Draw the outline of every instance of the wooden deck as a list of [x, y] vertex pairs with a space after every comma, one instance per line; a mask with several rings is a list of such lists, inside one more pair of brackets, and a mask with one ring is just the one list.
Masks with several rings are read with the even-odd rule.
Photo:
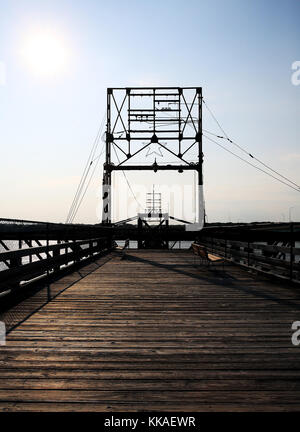
[[[81, 270], [86, 276], [63, 292], [9, 334], [7, 345], [0, 348], [0, 411], [148, 411], [294, 411], [300, 409], [300, 347], [291, 344], [291, 323], [300, 319], [300, 293], [297, 289], [256, 278], [237, 266], [225, 265], [224, 274], [221, 266], [214, 270], [194, 266], [191, 251], [147, 251], [129, 251], [124, 261], [115, 253]], [[75, 273], [56, 283], [57, 287], [73, 282], [76, 277]]]

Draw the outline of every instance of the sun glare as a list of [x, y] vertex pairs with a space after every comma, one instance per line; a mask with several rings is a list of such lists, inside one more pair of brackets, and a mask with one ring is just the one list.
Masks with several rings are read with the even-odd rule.
[[58, 34], [57, 32], [44, 29], [40, 29], [35, 31], [30, 32], [24, 37], [22, 47], [22, 55], [27, 65], [34, 74], [46, 77], [56, 76], [64, 72], [68, 63], [69, 51], [66, 43], [62, 35]]

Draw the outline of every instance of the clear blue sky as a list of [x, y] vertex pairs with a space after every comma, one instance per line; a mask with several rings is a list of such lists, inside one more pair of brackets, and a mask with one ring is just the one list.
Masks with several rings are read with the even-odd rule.
[[[0, 189], [0, 217], [24, 218], [64, 222], [87, 157], [105, 110], [107, 87], [150, 85], [182, 86], [189, 85], [202, 86], [205, 98], [229, 136], [256, 155], [299, 184], [300, 148], [300, 86], [291, 85], [292, 63], [300, 59], [300, 1], [190, 0], [114, 1], [70, 0], [33, 1], [27, 0], [1, 0], [0, 31], [0, 63], [2, 70], [0, 81], [0, 134], [1, 152]], [[208, 141], [204, 141], [205, 164], [204, 177], [207, 215], [210, 221], [287, 220], [290, 206], [294, 219], [300, 220], [300, 194], [243, 164]], [[60, 36], [68, 57], [64, 71], [54, 77], [39, 77], [24, 61], [20, 51], [28, 35], [36, 27], [49, 29]], [[100, 166], [77, 216], [77, 222], [96, 222], [99, 209], [102, 170]], [[219, 131], [204, 112], [204, 128]], [[143, 181], [143, 176], [130, 174], [129, 179], [133, 186]], [[148, 187], [159, 179], [147, 177]]]

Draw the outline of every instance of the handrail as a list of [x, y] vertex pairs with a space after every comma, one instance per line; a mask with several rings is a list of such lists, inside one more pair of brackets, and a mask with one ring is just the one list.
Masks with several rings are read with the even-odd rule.
[[[64, 242], [52, 245], [47, 244], [42, 246], [25, 248], [2, 252], [0, 254], [0, 262], [5, 263], [6, 268], [0, 271], [0, 293], [12, 289], [17, 289], [22, 281], [29, 281], [39, 276], [52, 274], [51, 276], [60, 272], [62, 266], [67, 267], [77, 265], [89, 258], [91, 258], [105, 251], [109, 251], [112, 247], [110, 238], [101, 237], [83, 240]], [[36, 260], [32, 260], [32, 255], [36, 255]], [[27, 262], [23, 262], [22, 258], [28, 258]], [[43, 258], [41, 254], [47, 254]]]
[[[212, 253], [216, 253], [221, 256], [236, 263], [245, 265], [250, 268], [261, 270], [267, 273], [284, 277], [296, 281], [300, 280], [300, 261], [295, 263], [295, 256], [300, 255], [300, 248], [294, 246], [293, 239], [289, 246], [263, 244], [255, 242], [241, 241], [234, 240], [223, 238], [203, 235], [200, 239], [201, 243]], [[280, 253], [281, 258], [277, 257]]]
[[3, 223], [22, 224], [30, 224], [45, 225], [54, 226], [52, 225], [70, 226], [74, 227], [78, 226], [85, 227], [93, 227], [96, 225], [92, 224], [76, 224], [60, 222], [51, 222], [32, 220], [21, 219], [7, 218], [0, 218], [0, 224]]
[[106, 239], [101, 237], [99, 238], [94, 238], [86, 240], [80, 240], [72, 242], [64, 242], [52, 245], [47, 245], [35, 247], [31, 247], [20, 249], [11, 250], [11, 251], [0, 252], [0, 262], [4, 262], [3, 261], [21, 257], [34, 255], [47, 252], [60, 250], [61, 249], [71, 248], [75, 243], [79, 246], [87, 243], [88, 242], [93, 242]]
[[[17, 242], [13, 239], [3, 238], [0, 234], [0, 247], [4, 248], [0, 255], [0, 319], [6, 323], [6, 328], [9, 332], [30, 315], [53, 299], [68, 287], [67, 283], [58, 285], [53, 282], [59, 278], [87, 264], [95, 261], [99, 266], [98, 258], [109, 253], [112, 249], [112, 236], [103, 234], [100, 230], [101, 237], [92, 233], [83, 239], [78, 240], [66, 236], [67, 242], [61, 234], [52, 240], [49, 239], [48, 225], [46, 227], [46, 234], [42, 239], [27, 232], [18, 238]], [[74, 277], [79, 279], [83, 277], [80, 272], [76, 272]], [[10, 250], [11, 248], [19, 245], [18, 249]], [[83, 231], [78, 235], [88, 235]], [[53, 244], [56, 240], [57, 244]]]

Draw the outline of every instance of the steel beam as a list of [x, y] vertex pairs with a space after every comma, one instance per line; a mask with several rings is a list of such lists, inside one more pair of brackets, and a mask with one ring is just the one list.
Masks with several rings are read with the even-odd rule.
[[[103, 173], [103, 202], [102, 223], [111, 224], [111, 172], [119, 170], [146, 170], [155, 172], [159, 170], [176, 170], [180, 172], [187, 170], [196, 170], [198, 174], [198, 186], [202, 186], [203, 182], [202, 167], [203, 158], [202, 147], [202, 89], [198, 87], [127, 87], [123, 88], [107, 88], [106, 156]], [[155, 142], [174, 156], [174, 164], [159, 165], [154, 163], [136, 165], [128, 164], [137, 154], [150, 147]], [[198, 160], [191, 164], [183, 158], [182, 142], [186, 140], [192, 140], [198, 144]], [[189, 151], [195, 146], [191, 144], [183, 153], [188, 156]], [[168, 141], [172, 141], [172, 151], [167, 145]], [[193, 131], [187, 128], [188, 123], [192, 125]], [[139, 122], [141, 129], [133, 128]], [[182, 161], [182, 165], [176, 164], [176, 159]], [[134, 141], [134, 149], [132, 154], [132, 141]], [[175, 128], [167, 128], [175, 123]], [[170, 104], [177, 105], [170, 108]], [[113, 147], [115, 155], [111, 152]], [[200, 213], [200, 201], [199, 203], [199, 215]], [[169, 112], [171, 117], [167, 118]]]

